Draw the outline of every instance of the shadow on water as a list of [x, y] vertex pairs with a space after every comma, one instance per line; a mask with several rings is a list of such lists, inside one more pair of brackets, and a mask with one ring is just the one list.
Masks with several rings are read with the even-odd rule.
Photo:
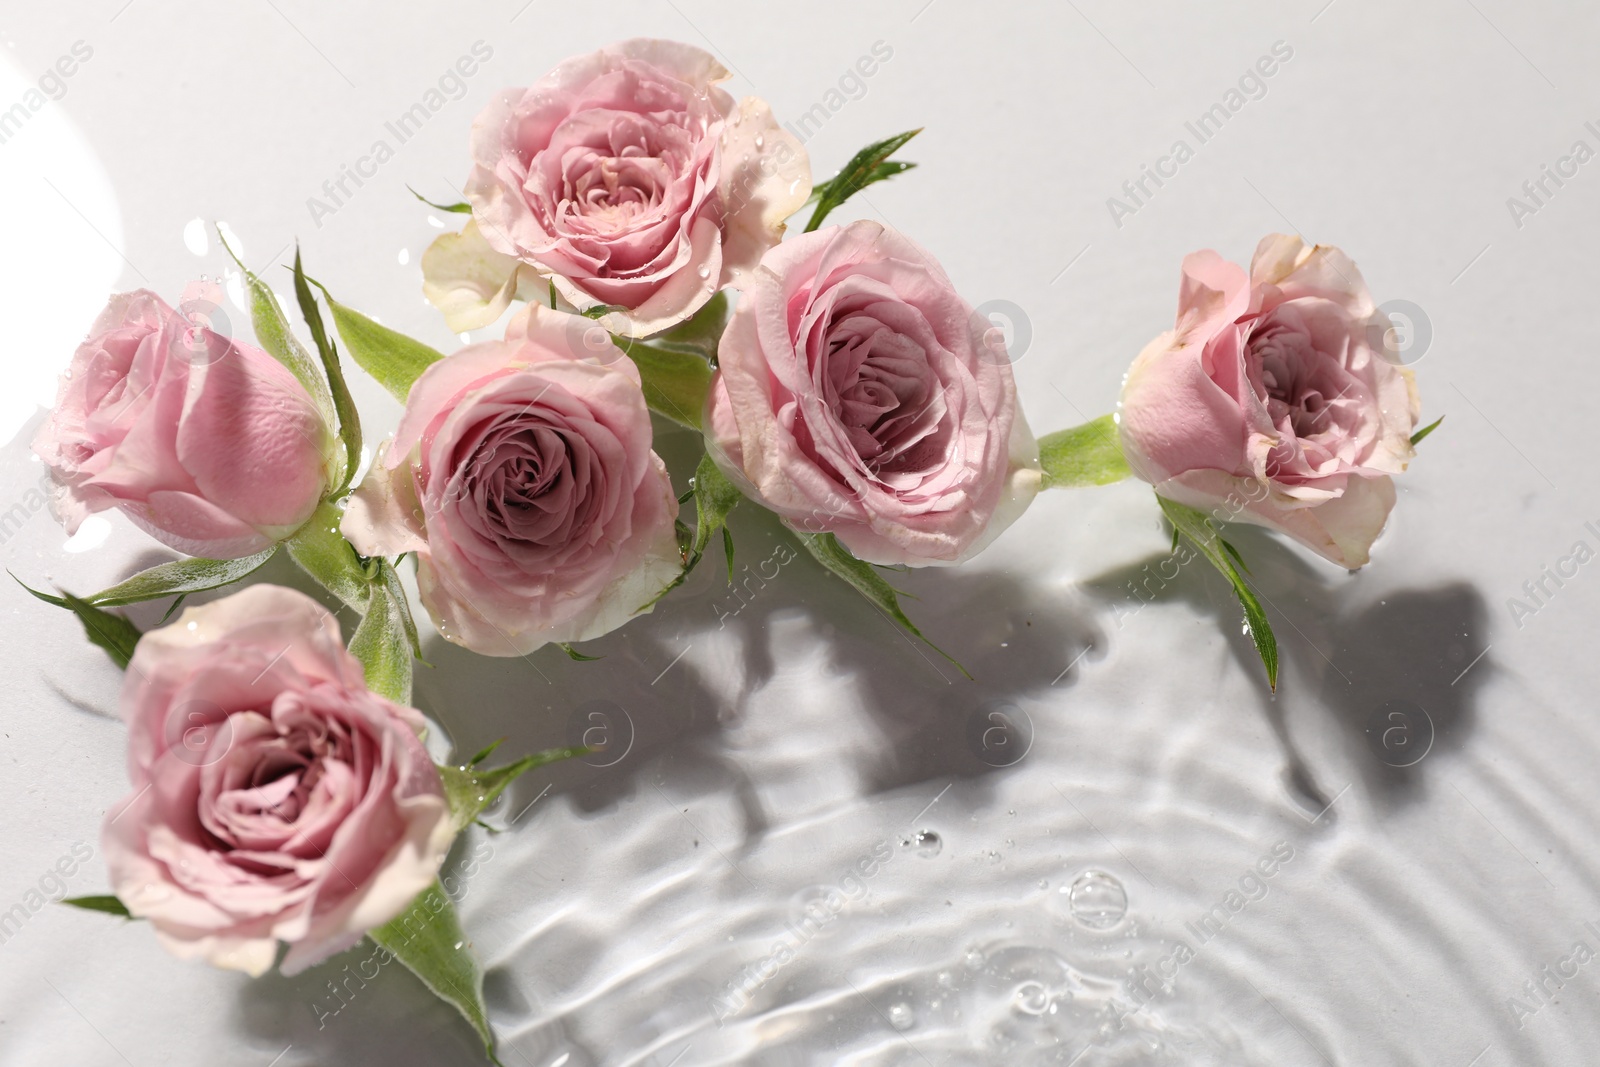
[[[841, 680], [850, 683], [871, 724], [857, 750], [842, 754], [858, 774], [851, 795], [961, 779], [980, 791], [1026, 755], [1036, 731], [1058, 731], [1067, 701], [1041, 698], [1076, 685], [1082, 667], [1105, 655], [1107, 632], [1140, 603], [1129, 595], [1158, 560], [1144, 561], [1086, 583], [1087, 601], [1002, 571], [972, 568], [891, 574], [891, 582], [912, 594], [902, 604], [932, 642], [961, 662], [972, 678], [898, 627], [805, 555], [769, 515], [741, 507], [732, 524], [738, 554], [733, 586], [716, 551], [653, 613], [580, 649], [600, 660], [576, 663], [552, 647], [518, 658], [485, 658], [434, 638], [415, 677], [416, 703], [440, 724], [457, 756], [504, 738], [504, 757], [556, 746], [589, 745], [595, 752], [542, 769], [515, 784], [489, 821], [512, 826], [537, 803], [561, 795], [580, 814], [598, 818], [634, 797], [685, 809], [699, 798], [731, 796], [741, 824], [737, 852], [753, 848], [773, 823], [728, 731], [744, 723], [752, 697], [784, 672], [813, 669], [798, 691], [823, 700]], [[1249, 561], [1277, 631], [1285, 663], [1280, 697], [1258, 684], [1260, 708], [1284, 750], [1286, 788], [1313, 813], [1334, 799], [1316, 782], [1285, 721], [1286, 709], [1311, 699], [1332, 712], [1373, 793], [1394, 803], [1412, 796], [1427, 776], [1428, 760], [1406, 766], [1425, 719], [1429, 751], [1459, 746], [1472, 728], [1473, 694], [1493, 667], [1486, 659], [1458, 680], [1484, 640], [1486, 610], [1481, 595], [1466, 583], [1394, 592], [1375, 604], [1359, 579], [1333, 578], [1258, 530], [1229, 532]], [[374, 1061], [392, 1050], [398, 1061], [482, 1062], [468, 1027], [408, 976], [381, 975], [382, 996], [357, 995], [334, 1021], [323, 1013], [335, 1003], [328, 982], [349, 982], [347, 968], [367, 958], [359, 948], [294, 979], [271, 975], [242, 990], [238, 1006], [246, 1028], [264, 1042], [313, 1048], [333, 1062]], [[1187, 601], [1222, 625], [1240, 669], [1259, 679], [1261, 669], [1227, 585], [1206, 567], [1190, 565], [1146, 594], [1154, 601]], [[1374, 718], [1395, 700], [1417, 708], [1398, 742], [1391, 719]], [[491, 970], [488, 993], [502, 1009], [518, 994], [513, 985]], [[275, 560], [266, 580], [285, 580]], [[1371, 741], [1374, 721], [1387, 747]]]
[[1200, 560], [1177, 568], [1169, 555], [1155, 556], [1090, 580], [1085, 589], [1110, 604], [1113, 618], [1119, 622], [1146, 603], [1183, 601], [1216, 618], [1240, 667], [1259, 680], [1259, 707], [1285, 752], [1285, 788], [1314, 815], [1323, 811], [1336, 798], [1317, 781], [1287, 726], [1286, 713], [1308, 701], [1323, 708], [1341, 727], [1345, 745], [1368, 791], [1381, 807], [1416, 799], [1425, 787], [1429, 755], [1458, 748], [1473, 729], [1476, 693], [1495, 669], [1490, 657], [1477, 658], [1487, 645], [1487, 607], [1481, 592], [1463, 580], [1425, 588], [1389, 590], [1377, 601], [1360, 574], [1342, 575], [1259, 528], [1234, 526], [1227, 534], [1253, 569], [1250, 578], [1273, 624], [1281, 661], [1278, 695], [1269, 692], [1255, 646], [1243, 629], [1241, 612], [1226, 580]]

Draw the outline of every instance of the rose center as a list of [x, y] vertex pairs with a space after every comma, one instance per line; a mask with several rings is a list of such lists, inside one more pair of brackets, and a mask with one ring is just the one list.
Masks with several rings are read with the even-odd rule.
[[1295, 332], [1270, 330], [1250, 342], [1249, 353], [1258, 366], [1264, 402], [1273, 423], [1281, 428], [1286, 424], [1297, 438], [1309, 437], [1328, 428], [1326, 422], [1331, 402], [1320, 387], [1314, 374], [1319, 357], [1307, 335]]

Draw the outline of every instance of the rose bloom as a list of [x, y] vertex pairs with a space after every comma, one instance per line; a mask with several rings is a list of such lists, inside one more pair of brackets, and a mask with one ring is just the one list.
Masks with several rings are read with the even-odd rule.
[[128, 766], [134, 794], [107, 817], [102, 844], [116, 894], [133, 915], [150, 920], [163, 944], [176, 955], [258, 975], [271, 967], [279, 940], [291, 945], [281, 969], [291, 975], [355, 944], [367, 931], [398, 916], [434, 879], [454, 837], [439, 775], [418, 737], [422, 716], [366, 690], [361, 666], [341, 645], [338, 622], [309, 596], [265, 583], [183, 612], [175, 623], [147, 633], [137, 642], [119, 701], [129, 732]]
[[465, 188], [475, 219], [462, 234], [442, 237], [424, 257], [425, 290], [457, 331], [494, 322], [520, 288], [526, 292], [538, 276], [549, 276], [564, 299], [580, 310], [611, 304], [625, 310], [605, 320], [612, 331], [643, 338], [686, 320], [720, 288], [751, 268], [783, 236], [785, 219], [804, 205], [811, 191], [809, 160], [799, 142], [777, 124], [765, 102], [751, 97], [739, 102], [716, 85], [730, 75], [708, 52], [670, 41], [634, 39], [565, 61], [529, 88], [504, 90], [475, 120], [472, 138], [473, 167]]
[[1122, 447], [1131, 468], [1163, 497], [1210, 512], [1220, 520], [1238, 519], [1283, 531], [1333, 562], [1352, 569], [1364, 565], [1396, 499], [1391, 475], [1404, 471], [1414, 451], [1409, 439], [1421, 409], [1411, 372], [1383, 358], [1383, 339], [1392, 322], [1376, 309], [1356, 265], [1335, 247], [1307, 245], [1297, 237], [1271, 234], [1258, 245], [1249, 274], [1208, 250], [1185, 257], [1176, 328], [1152, 341], [1133, 363], [1123, 388], [1119, 422]]
[[601, 636], [643, 610], [681, 571], [681, 557], [674, 528], [678, 507], [665, 467], [651, 448], [652, 428], [637, 369], [592, 321], [529, 304], [511, 321], [504, 341], [473, 344], [429, 367], [412, 385], [397, 433], [383, 448], [346, 511], [341, 530], [361, 553], [371, 556], [417, 552], [419, 594], [444, 637], [484, 655], [521, 655], [549, 642], [581, 641]]
[[747, 283], [721, 342], [705, 421], [709, 446], [720, 467], [745, 493], [807, 533], [831, 532], [857, 557], [876, 564], [955, 564], [973, 556], [1022, 512], [1040, 487], [1038, 448], [1017, 404], [1009, 359], [991, 324], [975, 314], [928, 252], [878, 223], [864, 221], [802, 235], [770, 251]]
[[220, 290], [195, 288], [177, 311], [146, 289], [113, 296], [62, 376], [56, 404], [32, 446], [56, 482], [55, 508], [70, 535], [90, 513], [116, 507], [153, 537], [188, 555], [230, 559], [253, 554], [292, 534], [310, 517], [326, 489], [335, 452], [333, 436], [316, 403], [292, 373], [266, 353], [209, 328], [204, 319], [217, 313]]

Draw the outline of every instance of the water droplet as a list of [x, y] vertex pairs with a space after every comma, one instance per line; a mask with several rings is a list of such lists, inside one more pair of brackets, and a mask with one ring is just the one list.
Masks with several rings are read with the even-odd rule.
[[918, 854], [924, 857], [931, 858], [938, 855], [942, 849], [942, 840], [936, 832], [924, 829], [917, 832], [914, 836], [911, 843], [916, 849]]
[[403, 248], [398, 252], [398, 261], [399, 265], [404, 266], [408, 264], [410, 258], [409, 249]]
[[706, 265], [702, 265], [697, 271], [698, 276], [703, 279], [708, 279], [710, 276], [710, 268]]
[[1052, 999], [1046, 987], [1041, 982], [1029, 980], [1020, 984], [1013, 992], [1013, 1005], [1020, 1013], [1036, 1016], [1043, 1015], [1051, 1007]]
[[916, 1021], [915, 1015], [911, 1007], [903, 1002], [897, 1002], [889, 1007], [887, 1014], [890, 1023], [897, 1031], [905, 1031], [913, 1027]]
[[1072, 915], [1084, 926], [1097, 930], [1107, 930], [1116, 926], [1126, 915], [1128, 901], [1126, 892], [1120, 881], [1110, 874], [1100, 870], [1089, 870], [1080, 875], [1071, 885], [1062, 891], [1068, 894]]
[[461, 950], [464, 944], [464, 941], [458, 941], [454, 943], [453, 949], [457, 951]]
[[754, 139], [754, 146], [758, 149], [764, 147], [764, 136], [759, 134]]

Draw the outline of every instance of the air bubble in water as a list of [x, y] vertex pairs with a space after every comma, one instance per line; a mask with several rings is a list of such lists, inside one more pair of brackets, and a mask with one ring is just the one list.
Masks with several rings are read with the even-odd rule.
[[1041, 1016], [1050, 1008], [1052, 999], [1046, 987], [1041, 982], [1029, 980], [1020, 984], [1013, 992], [1013, 1006], [1019, 1011], [1028, 1015]]
[[1126, 914], [1128, 901], [1126, 892], [1120, 881], [1110, 874], [1100, 870], [1089, 870], [1080, 875], [1071, 885], [1062, 891], [1068, 895], [1072, 916], [1084, 926], [1097, 930], [1109, 930], [1122, 921]]
[[890, 1023], [897, 1031], [905, 1031], [914, 1026], [916, 1021], [914, 1013], [910, 1006], [903, 1002], [897, 1002], [889, 1007], [887, 1014]]
[[936, 832], [925, 829], [917, 832], [914, 836], [912, 842], [919, 855], [930, 858], [938, 855], [942, 849], [942, 840]]

